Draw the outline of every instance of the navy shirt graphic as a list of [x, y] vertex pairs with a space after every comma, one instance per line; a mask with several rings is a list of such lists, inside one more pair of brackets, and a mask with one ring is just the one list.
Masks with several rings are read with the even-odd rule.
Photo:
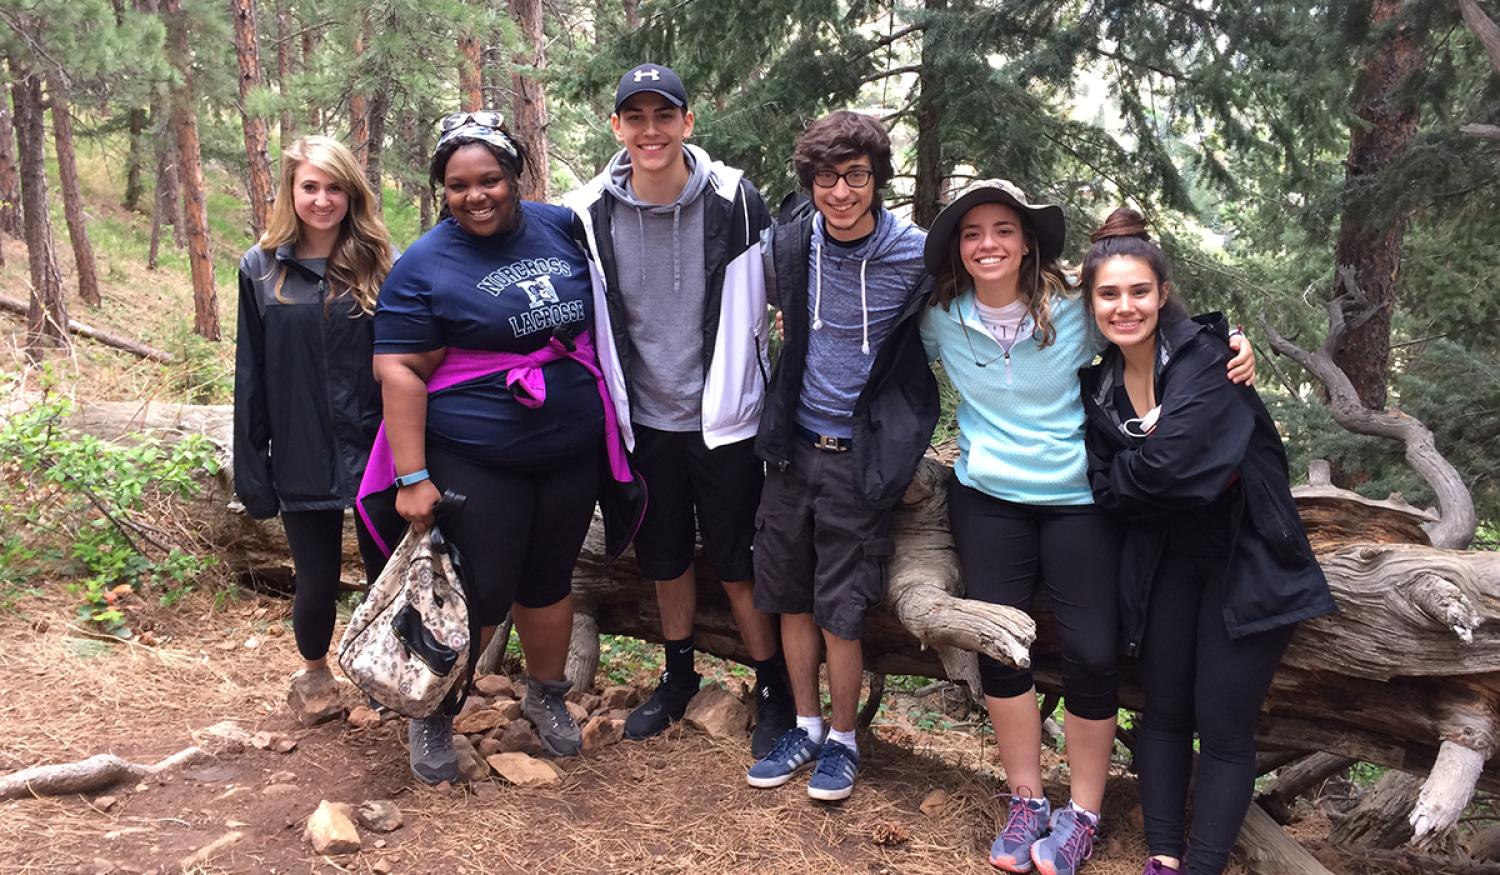
[[[509, 233], [482, 238], [468, 233], [449, 217], [418, 239], [395, 265], [382, 286], [374, 322], [376, 354], [424, 352], [445, 347], [526, 354], [542, 348], [559, 330], [576, 334], [593, 326], [593, 307], [587, 263], [573, 236], [574, 215], [565, 208], [522, 201], [522, 223]], [[594, 378], [579, 363], [565, 359], [544, 366], [547, 400], [539, 409], [521, 405], [504, 385], [504, 373], [457, 385], [428, 397], [427, 437], [478, 461], [507, 464], [548, 461], [602, 447], [603, 408]]]

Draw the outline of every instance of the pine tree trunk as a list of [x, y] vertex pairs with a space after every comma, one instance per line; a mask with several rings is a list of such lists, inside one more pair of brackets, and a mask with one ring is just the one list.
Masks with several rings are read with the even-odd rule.
[[460, 111], [470, 112], [484, 107], [481, 73], [483, 47], [480, 39], [474, 36], [467, 35], [459, 37], [458, 44], [460, 56], [459, 70], [459, 85]]
[[[1383, 409], [1386, 400], [1391, 326], [1408, 216], [1373, 221], [1365, 205], [1352, 205], [1342, 214], [1334, 259], [1335, 267], [1348, 267], [1371, 312], [1358, 324], [1352, 324], [1334, 358], [1351, 380], [1361, 400], [1372, 409]], [[1420, 36], [1404, 25], [1394, 29], [1382, 39], [1364, 65], [1353, 91], [1355, 123], [1351, 124], [1350, 148], [1346, 164], [1346, 182], [1351, 183], [1372, 177], [1403, 154], [1413, 141], [1418, 123], [1417, 103], [1402, 93], [1411, 75], [1424, 63]], [[1370, 5], [1370, 27], [1377, 30], [1388, 27], [1402, 15], [1403, 0], [1375, 0]], [[1346, 291], [1335, 273], [1333, 296]]]
[[379, 88], [370, 97], [367, 108], [368, 147], [366, 153], [365, 173], [375, 197], [374, 203], [377, 211], [381, 210], [383, 186], [383, 174], [382, 165], [385, 127], [389, 106], [389, 89]]
[[206, 216], [206, 202], [196, 115], [193, 104], [191, 54], [186, 17], [182, 12], [180, 0], [163, 0], [162, 13], [168, 27], [169, 55], [181, 79], [172, 87], [172, 121], [177, 144], [178, 162], [194, 296], [194, 333], [215, 342], [221, 338], [217, 301]]
[[[355, 81], [350, 98], [351, 127], [350, 146], [354, 152], [362, 170], [368, 171], [370, 137], [368, 107], [368, 99], [361, 89], [360, 83]], [[353, 49], [355, 57], [354, 64], [358, 65], [364, 52], [366, 40], [363, 24], [356, 34]]]
[[625, 21], [627, 29], [632, 30], [636, 29], [640, 25], [639, 10], [640, 0], [622, 0]]
[[45, 135], [40, 78], [12, 59], [11, 68], [16, 131], [20, 156], [20, 182], [24, 235], [28, 250], [28, 264], [32, 286], [27, 317], [26, 354], [34, 361], [40, 359], [46, 349], [67, 349], [71, 345], [66, 329], [68, 318], [47, 208], [48, 203], [45, 163]]
[[512, 77], [513, 99], [511, 118], [512, 131], [526, 150], [528, 159], [521, 178], [521, 194], [523, 198], [543, 202], [548, 199], [549, 167], [545, 95], [540, 79], [518, 72], [528, 68], [540, 72], [546, 65], [542, 0], [508, 0], [512, 16], [521, 29], [522, 47], [515, 60], [518, 71]]
[[295, 47], [292, 41], [292, 10], [287, 0], [276, 0], [277, 67], [278, 89], [284, 104], [279, 121], [279, 133], [281, 148], [286, 148], [296, 137], [296, 115], [292, 110], [288, 95], [289, 81], [293, 73]]
[[[938, 128], [940, 114], [939, 79], [935, 59], [937, 52], [933, 32], [924, 30], [921, 53], [922, 71], [919, 75], [917, 113], [916, 165], [913, 210], [913, 220], [922, 227], [929, 227], [940, 210], [943, 178], [941, 152]], [[927, 11], [938, 11], [946, 8], [947, 0], [924, 0]]]
[[95, 257], [88, 234], [77, 168], [69, 100], [66, 90], [56, 75], [48, 75], [48, 85], [53, 121], [59, 181], [64, 207], [65, 217], [76, 265], [79, 296], [87, 305], [98, 306], [102, 301]]
[[21, 214], [21, 200], [20, 179], [16, 154], [15, 124], [10, 105], [9, 88], [0, 87], [0, 121], [0, 229], [18, 240], [25, 235]]
[[265, 118], [251, 115], [248, 106], [251, 92], [261, 85], [255, 2], [251, 0], [231, 0], [231, 6], [239, 71], [238, 92], [248, 171], [248, 189], [254, 235], [258, 239], [267, 226], [274, 194], [268, 151], [268, 124]]
[[[302, 57], [304, 68], [313, 63], [320, 37], [316, 29], [303, 20], [304, 29], [301, 37]], [[312, 132], [316, 133], [322, 131], [321, 115], [315, 103], [310, 102], [308, 108], [308, 122]]]
[[134, 212], [138, 210], [143, 192], [142, 167], [147, 151], [147, 136], [149, 117], [146, 109], [134, 108], [129, 111], [128, 122], [129, 143], [127, 157], [126, 185], [122, 203], [125, 209]]

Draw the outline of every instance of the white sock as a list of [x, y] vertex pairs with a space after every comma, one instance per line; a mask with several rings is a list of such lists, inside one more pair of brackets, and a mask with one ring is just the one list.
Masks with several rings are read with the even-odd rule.
[[1098, 825], [1100, 817], [1099, 813], [1085, 808], [1079, 805], [1074, 801], [1070, 799], [1069, 807], [1076, 812], [1086, 815], [1090, 824], [1094, 826]]
[[829, 741], [833, 741], [843, 745], [853, 751], [858, 752], [858, 748], [854, 731], [848, 731], [846, 732], [830, 729], [827, 736]]
[[803, 729], [814, 743], [821, 744], [825, 739], [827, 732], [827, 727], [822, 715], [810, 717], [799, 715], [795, 718], [797, 728]]

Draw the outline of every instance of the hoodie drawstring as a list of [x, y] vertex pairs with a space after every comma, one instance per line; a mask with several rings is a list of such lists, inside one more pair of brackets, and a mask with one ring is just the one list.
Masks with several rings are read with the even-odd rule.
[[[867, 357], [871, 351], [869, 340], [869, 314], [867, 296], [866, 271], [868, 258], [860, 260], [860, 279], [862, 322], [862, 342], [861, 351]], [[817, 246], [817, 255], [815, 263], [815, 292], [812, 328], [820, 331], [824, 324], [820, 315], [822, 291], [822, 264], [823, 246], [820, 242]]]
[[869, 317], [865, 276], [868, 259], [862, 259], [860, 274], [862, 321], [862, 353], [867, 356], [870, 354], [869, 333]]
[[674, 267], [673, 280], [673, 295], [675, 300], [681, 300], [681, 268], [680, 245], [680, 218], [682, 207], [680, 203], [674, 207], [672, 236], [673, 242], [673, 253], [672, 262]]
[[812, 324], [813, 330], [821, 330], [823, 323], [820, 317], [820, 312], [822, 289], [822, 262], [823, 246], [820, 242], [817, 247], [815, 295], [814, 318]]

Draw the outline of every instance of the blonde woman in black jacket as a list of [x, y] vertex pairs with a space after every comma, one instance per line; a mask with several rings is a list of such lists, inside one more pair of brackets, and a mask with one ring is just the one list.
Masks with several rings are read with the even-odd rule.
[[[350, 150], [332, 138], [310, 135], [283, 150], [280, 182], [267, 230], [240, 263], [234, 410], [234, 477], [236, 494], [253, 519], [281, 516], [295, 568], [293, 630], [305, 667], [293, 679], [287, 701], [300, 722], [310, 725], [342, 713], [327, 657], [334, 625], [345, 509], [351, 507], [381, 416], [381, 394], [372, 372], [373, 314], [376, 298], [394, 257], [389, 236], [375, 208], [375, 197]], [[385, 562], [359, 521], [355, 522], [367, 578], [374, 579]]]
[[[1285, 451], [1274, 423], [1254, 390], [1222, 379], [1230, 347], [1214, 326], [1189, 319], [1172, 292], [1167, 260], [1138, 213], [1122, 207], [1095, 234], [1081, 273], [1088, 308], [1109, 345], [1100, 363], [1081, 372], [1091, 487], [1099, 507], [1119, 513], [1127, 522], [1120, 578], [1121, 642], [1139, 658], [1147, 703], [1137, 742], [1136, 760], [1149, 855], [1142, 875], [1222, 873], [1251, 799], [1254, 776], [1254, 731], [1262, 703], [1297, 622], [1335, 610], [1327, 584], [1311, 551], [1290, 494]], [[1184, 851], [1185, 809], [1192, 772], [1194, 731], [1199, 735], [1199, 760], [1191, 828]]]

